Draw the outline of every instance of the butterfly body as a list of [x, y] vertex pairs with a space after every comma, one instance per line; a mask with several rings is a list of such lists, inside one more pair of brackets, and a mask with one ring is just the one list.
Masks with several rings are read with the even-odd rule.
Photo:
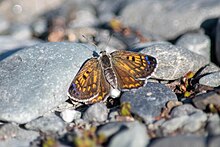
[[93, 57], [87, 60], [76, 75], [72, 82], [68, 91], [68, 96], [73, 100], [78, 102], [82, 102], [86, 104], [89, 104], [101, 101], [105, 101], [107, 97], [111, 96], [113, 97], [117, 97], [120, 95], [120, 91], [124, 91], [135, 88], [138, 88], [146, 84], [146, 79], [154, 72], [157, 65], [156, 58], [151, 56], [139, 53], [126, 51], [116, 51], [108, 54], [103, 50], [98, 58]]
[[111, 61], [111, 57], [108, 55], [107, 55], [105, 51], [104, 51], [100, 53], [100, 60], [99, 60], [103, 70], [105, 78], [109, 84], [110, 84], [112, 88], [117, 89], [118, 85], [117, 84], [117, 80], [116, 75], [112, 67]]

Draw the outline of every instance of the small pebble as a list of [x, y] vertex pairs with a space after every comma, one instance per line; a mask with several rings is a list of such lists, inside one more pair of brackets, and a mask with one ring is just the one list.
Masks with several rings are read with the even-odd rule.
[[101, 103], [96, 103], [92, 105], [86, 110], [86, 111], [83, 115], [83, 119], [89, 122], [95, 121], [99, 122], [103, 122], [103, 121], [107, 120], [108, 114], [108, 110], [105, 104]]
[[79, 119], [81, 116], [81, 112], [77, 111], [73, 109], [67, 109], [63, 111], [60, 113], [61, 118], [64, 120], [64, 121], [69, 123], [76, 119]]

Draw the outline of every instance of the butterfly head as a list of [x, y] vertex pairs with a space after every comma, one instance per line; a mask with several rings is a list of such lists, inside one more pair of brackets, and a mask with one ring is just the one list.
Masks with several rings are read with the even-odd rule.
[[100, 54], [101, 56], [106, 55], [106, 51], [100, 51]]

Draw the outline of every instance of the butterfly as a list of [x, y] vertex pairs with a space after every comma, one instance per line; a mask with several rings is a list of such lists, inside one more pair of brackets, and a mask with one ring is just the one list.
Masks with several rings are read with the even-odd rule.
[[106, 53], [106, 51], [101, 51], [98, 57], [93, 57], [84, 62], [80, 69], [73, 80], [70, 86], [68, 91], [68, 95], [70, 99], [76, 102], [80, 102], [86, 104], [92, 104], [97, 102], [104, 101], [110, 96], [114, 98], [120, 96], [121, 91], [126, 91], [132, 89], [141, 87], [145, 85], [148, 79], [155, 70], [157, 65], [157, 61], [154, 57], [140, 53], [127, 51], [121, 51], [115, 51], [109, 54]]

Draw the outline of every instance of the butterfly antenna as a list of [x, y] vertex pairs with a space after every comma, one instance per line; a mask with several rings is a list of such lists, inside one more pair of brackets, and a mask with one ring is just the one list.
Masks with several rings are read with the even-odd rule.
[[84, 35], [82, 35], [83, 39], [84, 37], [88, 43], [93, 45], [93, 46], [97, 47], [97, 45], [92, 41], [88, 39], [89, 38]]
[[113, 32], [109, 37], [107, 42], [104, 48], [103, 46], [101, 49], [101, 51], [106, 51], [107, 46], [108, 46], [111, 39], [113, 35]]
[[[85, 38], [87, 42], [97, 48], [98, 48], [96, 44], [92, 41], [88, 39], [89, 38], [84, 35], [81, 36], [84, 38]], [[94, 57], [98, 57], [99, 55], [97, 52], [87, 47], [89, 50], [93, 52], [93, 55]]]

